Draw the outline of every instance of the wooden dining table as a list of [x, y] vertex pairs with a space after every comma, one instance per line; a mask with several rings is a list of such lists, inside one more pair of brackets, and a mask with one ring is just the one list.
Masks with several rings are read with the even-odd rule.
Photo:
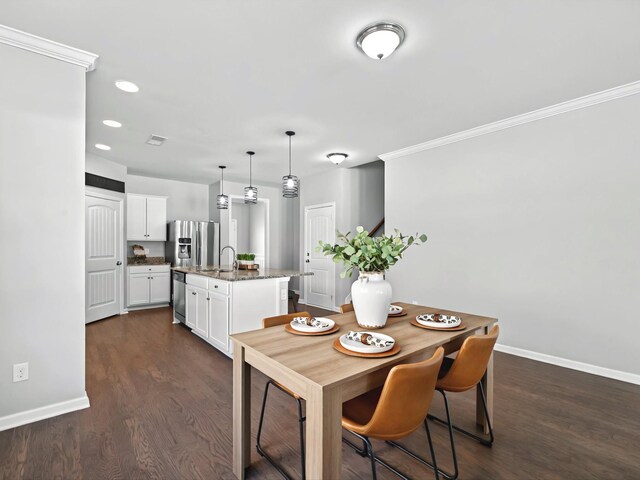
[[[447, 355], [457, 352], [466, 338], [472, 335], [485, 334], [498, 320], [493, 318], [399, 302], [393, 303], [402, 307], [407, 315], [389, 318], [385, 327], [379, 332], [392, 336], [400, 347], [400, 352], [394, 356], [383, 358], [362, 358], [344, 355], [333, 348], [334, 340], [350, 330], [359, 331], [367, 330], [357, 326], [354, 312], [329, 316], [341, 327], [336, 333], [320, 336], [301, 336], [288, 333], [283, 325], [232, 335], [234, 348], [233, 367], [233, 471], [238, 479], [244, 479], [252, 448], [251, 427], [251, 366], [305, 399], [306, 405], [306, 479], [338, 480], [341, 476], [342, 432], [341, 423], [342, 403], [382, 385], [390, 369], [397, 364], [417, 362], [431, 356], [437, 347], [442, 346]], [[410, 324], [411, 319], [422, 313], [440, 313], [460, 316], [467, 329], [456, 331], [438, 331], [423, 329]], [[489, 413], [495, 429], [493, 414], [493, 359], [492, 357], [482, 381], [486, 394]], [[476, 403], [476, 421], [486, 432], [487, 428], [478, 389]]]

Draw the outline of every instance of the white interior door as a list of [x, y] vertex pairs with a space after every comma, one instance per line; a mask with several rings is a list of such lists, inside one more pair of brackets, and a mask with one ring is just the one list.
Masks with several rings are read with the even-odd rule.
[[304, 277], [305, 293], [305, 299], [307, 304], [332, 310], [334, 306], [335, 284], [335, 265], [331, 257], [324, 256], [321, 252], [315, 252], [320, 240], [330, 243], [335, 243], [335, 204], [313, 207], [305, 207], [305, 272], [312, 272], [312, 276]]
[[122, 262], [123, 239], [122, 234], [122, 200], [108, 199], [90, 195], [85, 196], [85, 248], [86, 260], [85, 264], [86, 272], [86, 313], [85, 322], [87, 323], [120, 313], [122, 294], [123, 269]]

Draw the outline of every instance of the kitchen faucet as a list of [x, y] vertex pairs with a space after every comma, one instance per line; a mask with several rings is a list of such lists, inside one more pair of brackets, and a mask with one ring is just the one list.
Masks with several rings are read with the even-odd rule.
[[238, 270], [238, 266], [237, 257], [235, 249], [232, 246], [228, 245], [224, 247], [223, 247], [220, 252], [220, 257], [222, 260], [222, 254], [226, 248], [230, 248], [233, 254], [233, 270], [236, 271]]

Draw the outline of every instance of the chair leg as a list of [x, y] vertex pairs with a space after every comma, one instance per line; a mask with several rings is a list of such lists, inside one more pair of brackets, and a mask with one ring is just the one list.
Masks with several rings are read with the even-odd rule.
[[359, 454], [363, 456], [368, 456], [371, 462], [372, 468], [372, 476], [374, 480], [377, 478], [376, 465], [377, 462], [399, 477], [404, 480], [410, 480], [410, 478], [380, 458], [375, 455], [372, 445], [369, 439], [366, 437], [351, 431], [347, 430], [350, 433], [359, 438], [363, 441], [366, 455], [362, 455], [362, 451], [350, 441], [343, 437], [343, 442], [347, 444]]
[[[481, 398], [483, 406], [484, 413], [489, 429], [489, 439], [484, 438], [454, 425], [451, 427], [455, 430], [471, 438], [488, 447], [492, 446], [494, 440], [494, 436], [486, 402], [486, 398], [482, 384], [481, 382], [479, 385], [481, 394]], [[435, 416], [430, 414], [428, 415], [428, 419], [432, 420], [442, 425], [447, 425], [447, 422]]]
[[306, 459], [305, 454], [304, 426], [304, 424], [306, 419], [303, 415], [302, 408], [302, 403], [301, 399], [297, 398], [298, 408], [298, 416], [300, 439], [301, 463], [302, 480], [305, 480], [306, 476], [306, 470], [305, 463]]
[[[287, 480], [291, 480], [291, 478], [271, 456], [265, 452], [260, 443], [267, 400], [269, 388], [272, 385], [278, 389], [278, 385], [269, 380], [266, 385], [262, 405], [258, 429], [256, 441], [256, 448], [258, 453], [263, 457]], [[298, 418], [300, 433], [300, 440], [302, 460], [302, 479], [305, 480], [305, 459], [304, 440], [303, 425], [305, 418], [302, 414], [302, 402], [300, 399], [296, 399], [298, 403]]]
[[428, 442], [432, 460], [433, 464], [433, 468], [435, 477], [435, 480], [439, 480], [440, 476], [439, 475], [439, 471], [437, 465], [436, 457], [429, 428], [427, 419], [425, 417], [424, 423]]
[[[450, 473], [440, 468], [438, 468], [435, 459], [435, 455], [431, 441], [429, 442], [433, 463], [430, 462], [398, 443], [391, 441], [386, 442], [390, 445], [396, 447], [416, 460], [432, 469], [436, 472], [436, 478], [440, 475], [448, 480], [457, 480], [459, 473], [457, 459], [455, 448], [452, 426], [447, 398], [444, 391], [438, 390], [443, 395], [447, 417], [447, 422], [442, 422], [449, 426], [450, 441], [454, 467], [454, 473]], [[431, 438], [427, 421], [425, 418], [425, 428], [427, 432], [427, 436], [430, 441]], [[429, 414], [427, 418], [432, 418]]]

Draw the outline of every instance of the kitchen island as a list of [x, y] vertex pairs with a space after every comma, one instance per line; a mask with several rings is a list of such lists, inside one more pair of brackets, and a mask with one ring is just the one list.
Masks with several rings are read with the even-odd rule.
[[175, 267], [171, 270], [186, 273], [185, 323], [194, 333], [227, 355], [232, 357], [233, 353], [229, 335], [262, 328], [262, 318], [288, 313], [288, 283], [291, 277], [309, 275], [309, 273], [291, 270], [269, 269], [235, 271], [229, 267]]

